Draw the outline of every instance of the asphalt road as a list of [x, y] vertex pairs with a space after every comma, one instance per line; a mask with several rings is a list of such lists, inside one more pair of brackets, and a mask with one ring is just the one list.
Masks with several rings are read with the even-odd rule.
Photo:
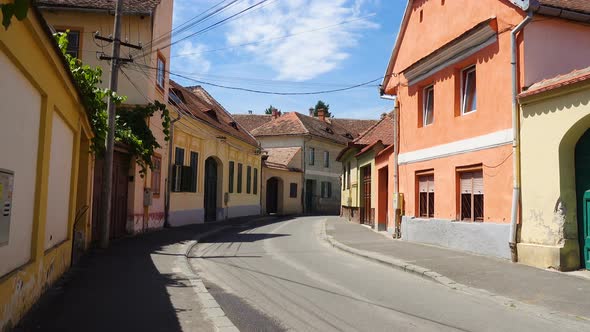
[[212, 293], [228, 316], [241, 331], [519, 331], [590, 331], [589, 323], [572, 317], [557, 316], [546, 309], [504, 305], [487, 297], [460, 292], [408, 273], [341, 252], [329, 246], [323, 239], [323, 217], [303, 217], [255, 227], [231, 230], [207, 242], [196, 246], [190, 256], [190, 262], [206, 281]]

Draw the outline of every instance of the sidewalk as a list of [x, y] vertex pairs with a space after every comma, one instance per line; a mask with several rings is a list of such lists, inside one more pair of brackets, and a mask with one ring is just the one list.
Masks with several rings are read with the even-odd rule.
[[267, 221], [269, 217], [253, 217], [232, 220], [218, 223], [194, 225], [148, 233], [130, 238], [113, 241], [110, 248], [104, 251], [97, 250], [84, 257], [79, 264], [71, 269], [52, 287], [43, 295], [39, 301], [17, 326], [14, 331], [195, 331], [216, 331], [211, 321], [205, 318], [198, 295], [192, 289], [191, 281], [180, 270], [180, 265], [184, 261], [187, 243], [200, 234], [231, 225]]
[[549, 309], [577, 316], [590, 318], [590, 281], [561, 273], [539, 269], [499, 259], [471, 254], [464, 252], [388, 238], [361, 225], [351, 223], [337, 217], [326, 220], [326, 233], [336, 241], [349, 247], [404, 261], [438, 273], [456, 282], [473, 288], [480, 289], [525, 303], [545, 307]]

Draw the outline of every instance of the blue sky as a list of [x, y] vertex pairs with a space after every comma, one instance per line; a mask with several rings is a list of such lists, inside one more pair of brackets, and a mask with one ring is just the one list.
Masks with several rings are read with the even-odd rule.
[[[336, 89], [372, 80], [384, 74], [404, 10], [405, 0], [268, 0], [264, 4], [209, 31], [180, 41], [172, 47], [171, 72], [185, 75], [203, 81], [224, 85], [260, 90], [282, 92], [304, 92]], [[378, 118], [381, 113], [391, 110], [393, 102], [379, 99], [377, 82], [369, 86], [342, 92], [317, 95], [299, 96], [264, 95], [225, 89], [202, 84], [231, 113], [246, 113], [250, 110], [259, 115], [271, 104], [284, 112], [295, 111], [304, 113], [320, 99], [330, 104], [330, 110], [336, 118]], [[174, 26], [177, 27], [217, 4], [221, 0], [174, 0]], [[217, 15], [181, 33], [174, 34], [173, 40], [177, 41], [256, 3], [261, 0], [239, 0]], [[184, 85], [194, 85], [198, 83], [171, 75], [173, 79]], [[231, 0], [226, 0], [222, 5], [229, 4]]]

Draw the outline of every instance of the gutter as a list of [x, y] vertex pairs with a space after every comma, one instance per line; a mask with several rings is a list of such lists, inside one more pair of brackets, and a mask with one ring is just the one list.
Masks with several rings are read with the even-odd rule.
[[170, 200], [170, 196], [172, 184], [170, 180], [173, 172], [172, 163], [172, 150], [174, 142], [174, 124], [182, 118], [182, 114], [178, 111], [178, 118], [171, 120], [170, 127], [170, 135], [168, 151], [168, 172], [166, 188], [165, 197], [165, 228], [170, 226], [169, 222]]
[[[54, 11], [68, 11], [90, 13], [96, 13], [112, 15], [114, 16], [115, 12], [115, 9], [88, 8], [79, 7], [63, 6], [37, 5], [37, 8], [41, 10]], [[123, 14], [129, 16], [152, 16], [152, 12], [128, 11], [123, 11]]]
[[533, 11], [529, 11], [527, 17], [511, 31], [511, 46], [512, 86], [512, 117], [513, 139], [512, 150], [513, 148], [513, 194], [511, 212], [511, 218], [509, 238], [509, 245], [511, 253], [511, 258], [513, 262], [518, 262], [517, 247], [517, 229], [520, 195], [520, 136], [520, 124], [519, 120], [520, 115], [518, 103], [518, 88], [519, 84], [518, 79], [517, 42], [517, 35], [533, 20]]
[[394, 163], [393, 168], [394, 190], [393, 204], [394, 212], [394, 231], [393, 238], [401, 238], [401, 199], [399, 191], [399, 164], [398, 160], [399, 150], [399, 101], [397, 95], [391, 96], [386, 95], [383, 93], [383, 89], [380, 90], [382, 100], [383, 99], [390, 100], [394, 101], [394, 109], [393, 113], [394, 125], [394, 149], [393, 153]]

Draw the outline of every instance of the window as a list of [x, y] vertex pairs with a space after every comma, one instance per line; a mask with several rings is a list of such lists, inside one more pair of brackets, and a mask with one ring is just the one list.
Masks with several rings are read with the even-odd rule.
[[246, 193], [249, 194], [251, 193], [251, 176], [252, 170], [251, 166], [247, 166], [247, 171], [246, 178], [247, 176], [246, 183]]
[[314, 165], [315, 163], [315, 148], [310, 148], [309, 151], [309, 165]]
[[426, 126], [432, 124], [434, 120], [434, 86], [428, 86], [423, 91], [423, 126]]
[[237, 184], [237, 193], [242, 193], [242, 183], [243, 175], [242, 177], [243, 169], [243, 165], [240, 163], [238, 163], [238, 167]]
[[475, 170], [473, 171], [467, 171], [459, 173], [460, 183], [460, 218], [464, 221], [483, 221], [484, 215], [484, 193], [483, 174], [482, 170]]
[[234, 161], [230, 161], [229, 164], [229, 187], [228, 189], [229, 193], [233, 193], [234, 191]]
[[426, 218], [434, 218], [434, 201], [435, 197], [434, 174], [427, 174], [425, 175], [418, 175], [418, 189], [419, 211], [419, 216]]
[[151, 172], [151, 188], [154, 196], [159, 196], [160, 194], [161, 182], [161, 169], [162, 159], [160, 156], [154, 155], [152, 159], [153, 168]]
[[297, 183], [290, 183], [290, 198], [296, 198], [297, 196]]
[[331, 198], [332, 194], [331, 189], [331, 182], [321, 182], [321, 197], [324, 198]]
[[191, 151], [190, 156], [191, 179], [190, 186], [190, 192], [197, 192], [197, 182], [198, 176], [197, 178], [198, 164], [198, 153], [194, 152]]
[[324, 166], [325, 168], [329, 168], [330, 167], [329, 156], [329, 151], [324, 151]]
[[63, 32], [63, 33], [67, 32], [68, 46], [65, 52], [73, 57], [78, 58], [80, 57], [79, 51], [80, 53], [80, 31], [78, 30], [64, 29], [58, 29], [55, 31], [59, 32]]
[[162, 89], [164, 89], [165, 85], [165, 78], [166, 64], [165, 60], [162, 55], [158, 53], [157, 60], [157, 67], [156, 78], [157, 86]]
[[347, 189], [350, 189], [351, 181], [351, 162], [348, 162], [347, 165], [347, 173], [348, 171], [347, 177], [347, 181], [346, 185]]
[[462, 71], [461, 76], [461, 113], [464, 114], [472, 112], [476, 110], [477, 95], [476, 94], [476, 76], [475, 65]]
[[254, 168], [254, 179], [253, 194], [256, 195], [258, 194], [258, 169], [256, 168]]
[[182, 192], [182, 174], [184, 162], [184, 149], [177, 147], [175, 149], [175, 160], [173, 169], [172, 180], [172, 191], [177, 192]]
[[347, 178], [347, 169], [345, 164], [343, 167], [343, 172], [342, 187], [343, 192], [346, 188]]

